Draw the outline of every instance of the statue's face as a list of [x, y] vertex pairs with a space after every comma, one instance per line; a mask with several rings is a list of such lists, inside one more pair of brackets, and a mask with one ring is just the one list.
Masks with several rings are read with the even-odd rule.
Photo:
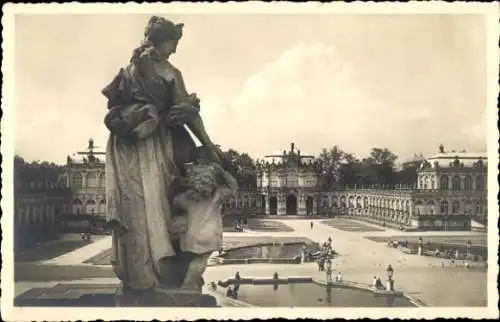
[[178, 40], [169, 40], [160, 44], [157, 49], [159, 50], [161, 54], [168, 58], [170, 55], [176, 52], [176, 49], [178, 44]]

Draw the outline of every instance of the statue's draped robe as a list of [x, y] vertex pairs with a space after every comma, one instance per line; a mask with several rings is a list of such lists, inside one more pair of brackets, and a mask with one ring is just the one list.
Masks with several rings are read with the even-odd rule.
[[178, 93], [174, 81], [166, 81], [152, 71], [150, 57], [144, 54], [138, 61], [121, 70], [112, 82], [102, 91], [108, 100], [108, 113], [104, 121], [111, 133], [107, 144], [106, 175], [107, 221], [113, 228], [113, 254], [112, 263], [116, 274], [127, 287], [138, 290], [145, 290], [162, 284], [162, 275], [169, 274], [163, 266], [166, 259], [175, 255], [176, 251], [169, 233], [169, 225], [172, 220], [171, 200], [173, 184], [182, 173], [182, 168], [195, 144], [184, 127], [167, 125], [166, 119], [169, 111], [180, 103], [183, 93]]

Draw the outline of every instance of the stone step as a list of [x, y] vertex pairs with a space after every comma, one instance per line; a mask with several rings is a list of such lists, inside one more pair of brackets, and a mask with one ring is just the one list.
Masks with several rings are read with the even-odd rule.
[[[78, 284], [74, 283], [61, 283], [52, 287], [42, 288], [34, 288], [20, 295], [14, 299], [14, 306], [21, 306], [52, 307], [58, 306], [63, 307], [116, 307], [116, 295], [119, 288], [119, 284], [87, 283]], [[132, 306], [178, 306], [213, 307], [217, 305], [215, 298], [209, 295], [186, 294], [174, 291], [164, 296], [163, 292], [158, 298], [155, 294], [155, 302], [147, 305], [129, 305]]]

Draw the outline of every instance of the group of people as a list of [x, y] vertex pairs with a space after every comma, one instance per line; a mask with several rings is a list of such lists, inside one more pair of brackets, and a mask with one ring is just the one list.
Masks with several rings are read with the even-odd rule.
[[240, 286], [239, 280], [241, 280], [241, 277], [239, 271], [236, 271], [234, 279], [235, 279], [235, 283], [228, 286], [226, 292], [226, 296], [231, 298], [236, 299], [238, 298], [238, 293]]
[[317, 260], [318, 266], [318, 270], [321, 271], [325, 271], [325, 264], [333, 258], [333, 254], [332, 241], [330, 236], [327, 241], [323, 243], [319, 256]]
[[380, 290], [385, 289], [385, 288], [380, 278], [376, 276], [374, 276], [373, 283], [372, 285], [374, 289]]
[[390, 238], [387, 242], [387, 246], [389, 247], [398, 248], [399, 246], [403, 247], [408, 248], [409, 244], [408, 240], [398, 240], [394, 241], [391, 239]]
[[91, 235], [88, 233], [81, 233], [80, 236], [83, 241], [90, 241], [91, 239]]
[[234, 226], [235, 231], [239, 232], [243, 232], [245, 228], [246, 228], [248, 223], [247, 221], [247, 217], [245, 215], [244, 217], [240, 217], [239, 219], [234, 221], [233, 228]]
[[235, 284], [233, 285], [229, 285], [226, 292], [226, 297], [233, 298], [233, 299], [237, 299], [238, 298], [239, 284]]

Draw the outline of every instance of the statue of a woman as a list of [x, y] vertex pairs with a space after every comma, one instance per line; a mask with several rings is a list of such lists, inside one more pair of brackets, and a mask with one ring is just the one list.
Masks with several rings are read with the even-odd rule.
[[[186, 176], [186, 164], [192, 161], [196, 145], [186, 129], [187, 126], [201, 143], [208, 160], [225, 168], [224, 159], [220, 151], [207, 135], [199, 114], [199, 100], [195, 94], [188, 94], [181, 73], [167, 59], [175, 52], [182, 35], [183, 24], [176, 24], [166, 19], [154, 16], [149, 21], [145, 31], [145, 41], [134, 51], [129, 65], [121, 70], [114, 79], [102, 92], [108, 100], [108, 112], [105, 123], [110, 132], [107, 148], [106, 168], [107, 220], [113, 231], [113, 266], [116, 274], [122, 282], [122, 293], [132, 299], [129, 304], [147, 304], [148, 294], [181, 289], [200, 293], [203, 282], [201, 277], [206, 265], [207, 255], [218, 249], [222, 232], [221, 220], [215, 220], [207, 244], [195, 247], [195, 251], [183, 249], [186, 238], [186, 220], [182, 220], [183, 213], [174, 209], [173, 201], [182, 189]], [[211, 206], [220, 203], [219, 199], [227, 195], [227, 188], [225, 193], [212, 193]], [[185, 204], [184, 210], [194, 208]], [[234, 185], [229, 189], [234, 192]]]

